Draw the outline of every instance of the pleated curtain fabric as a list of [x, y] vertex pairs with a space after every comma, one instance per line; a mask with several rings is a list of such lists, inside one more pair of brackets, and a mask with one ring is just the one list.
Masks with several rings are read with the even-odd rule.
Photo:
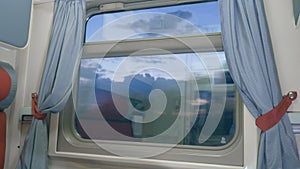
[[[263, 0], [219, 0], [223, 41], [225, 53], [231, 74], [242, 98], [245, 104], [254, 117], [256, 118], [266, 113], [275, 107], [281, 101], [282, 96], [276, 67], [267, 23], [264, 8]], [[291, 125], [287, 113], [276, 126], [264, 132], [261, 133], [259, 150], [258, 165], [258, 169], [300, 169], [300, 163], [298, 157], [298, 153], [295, 138], [293, 134]]]
[[[55, 5], [54, 17], [51, 36], [46, 61], [39, 91], [38, 104], [38, 108], [41, 113], [57, 113], [63, 110], [72, 90], [73, 73], [76, 63], [80, 57], [83, 44], [83, 32], [85, 16], [85, 0], [56, 0]], [[23, 150], [16, 169], [48, 169], [48, 132], [46, 120], [41, 120], [33, 119], [29, 132], [24, 145]]]

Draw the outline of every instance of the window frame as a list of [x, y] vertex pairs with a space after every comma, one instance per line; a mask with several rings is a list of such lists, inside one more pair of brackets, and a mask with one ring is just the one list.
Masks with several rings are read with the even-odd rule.
[[[59, 115], [51, 115], [51, 126], [61, 126], [58, 128], [54, 128], [52, 142], [49, 143], [50, 154], [57, 156], [61, 153], [67, 153], [72, 156], [80, 153], [80, 157], [84, 159], [97, 159], [97, 161], [104, 161], [102, 160], [123, 162], [133, 164], [148, 163], [154, 160], [158, 163], [171, 163], [176, 164], [175, 160], [182, 159], [182, 156], [186, 156], [183, 161], [180, 162], [186, 167], [186, 165], [197, 166], [201, 163], [206, 163], [222, 165], [230, 165], [232, 169], [243, 167], [243, 142], [243, 115], [242, 102], [237, 92], [236, 93], [236, 109], [235, 116], [236, 130], [233, 138], [227, 145], [215, 147], [209, 146], [197, 146], [181, 145], [177, 146], [166, 155], [173, 157], [171, 158], [163, 157], [159, 159], [129, 159], [126, 157], [117, 157], [102, 150], [95, 150], [98, 146], [94, 143], [86, 139], [82, 139], [77, 132], [74, 126], [75, 120], [69, 120], [71, 119], [75, 119], [72, 97], [69, 101], [64, 111]], [[106, 52], [100, 52], [113, 47], [117, 41], [95, 42], [89, 42], [85, 43], [81, 59], [95, 58], [97, 56], [115, 57], [130, 54], [138, 49], [153, 48], [161, 48], [174, 53], [199, 52], [215, 52], [224, 51], [222, 41], [221, 33], [211, 33], [213, 34], [180, 36], [170, 37], [165, 37], [141, 39], [136, 39], [126, 40], [119, 43], [117, 49], [112, 49], [108, 55]], [[115, 146], [122, 144], [121, 148], [139, 145], [142, 150], [146, 146], [158, 146], [158, 144], [146, 143], [133, 143], [118, 141], [100, 141]], [[95, 14], [98, 10], [94, 9], [88, 12], [87, 19]], [[130, 6], [130, 9], [140, 9], [139, 4], [134, 7]], [[207, 39], [208, 38], [212, 43], [212, 45], [206, 43]], [[184, 44], [192, 45], [192, 49], [188, 48]], [[192, 160], [188, 160], [193, 156], [198, 156]], [[154, 53], [143, 53], [145, 55], [156, 54]], [[155, 7], [161, 7], [166, 6], [162, 4]], [[158, 43], [162, 41], [167, 43]], [[198, 1], [196, 2], [202, 2], [203, 0]], [[160, 44], [166, 44], [163, 46]]]

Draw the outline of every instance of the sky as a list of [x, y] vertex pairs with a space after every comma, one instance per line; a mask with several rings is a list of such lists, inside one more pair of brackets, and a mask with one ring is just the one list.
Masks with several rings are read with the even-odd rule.
[[[173, 36], [177, 35], [209, 33], [216, 32], [220, 32], [220, 24], [218, 2], [208, 2], [156, 8], [110, 13], [98, 14], [91, 17], [88, 21], [86, 31], [86, 42], [100, 42], [114, 40], [122, 40], [126, 39], [154, 37], [161, 36]], [[97, 74], [98, 79], [103, 79], [107, 78], [115, 81], [122, 82], [126, 77], [133, 76], [139, 73], [144, 75], [148, 73], [155, 78], [164, 78], [168, 79], [173, 78], [176, 80], [189, 80], [194, 77], [188, 76], [191, 74], [198, 76], [208, 76], [210, 71], [226, 69], [226, 63], [223, 51], [219, 53], [213, 52], [211, 53], [192, 54], [194, 53], [168, 55], [160, 56], [160, 55], [145, 57], [126, 57], [128, 56], [113, 58], [84, 59], [81, 63], [81, 81], [93, 81], [95, 77], [93, 74]], [[184, 68], [180, 70], [177, 68]]]
[[[127, 37], [134, 38], [141, 38], [149, 36], [163, 36], [166, 32], [170, 35], [187, 34], [199, 33], [199, 31], [205, 33], [220, 32], [220, 24], [218, 2], [214, 1], [215, 2], [209, 2], [166, 7], [154, 8], [130, 11], [126, 11], [111, 13], [98, 14], [91, 17], [88, 21], [86, 29], [86, 42], [93, 42], [111, 40], [119, 40]], [[132, 36], [132, 34], [139, 34], [139, 36]]]

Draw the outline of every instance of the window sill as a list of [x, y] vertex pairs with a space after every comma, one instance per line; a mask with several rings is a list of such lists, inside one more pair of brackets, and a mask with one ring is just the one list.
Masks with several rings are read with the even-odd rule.
[[116, 169], [120, 168], [124, 169], [124, 166], [130, 167], [131, 169], [134, 168], [138, 169], [155, 168], [181, 169], [183, 168], [188, 169], [243, 169], [246, 167], [238, 166], [222, 165], [187, 162], [171, 161], [167, 160], [145, 159], [134, 158], [126, 157], [121, 157], [105, 155], [89, 154], [84, 153], [57, 151], [58, 132], [59, 118], [59, 114], [52, 114], [51, 117], [49, 138], [49, 153], [50, 159], [55, 161], [57, 160], [65, 162], [75, 161], [76, 162], [80, 162], [80, 164], [84, 164], [88, 165], [83, 168], [89, 168], [89, 164], [90, 165], [94, 165], [99, 163], [99, 166], [105, 165], [115, 167]]

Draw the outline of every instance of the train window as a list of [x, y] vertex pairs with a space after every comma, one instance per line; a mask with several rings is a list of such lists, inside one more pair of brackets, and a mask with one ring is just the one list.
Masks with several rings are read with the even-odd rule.
[[[82, 138], [98, 140], [109, 140], [164, 143], [190, 145], [223, 146], [231, 141], [235, 133], [235, 110], [236, 104], [235, 89], [226, 64], [225, 57], [223, 52], [216, 52], [214, 53], [190, 53], [155, 55], [127, 57], [114, 57], [91, 59], [82, 59], [80, 70], [80, 79], [78, 91], [78, 105], [76, 124], [77, 131]], [[95, 88], [89, 88], [92, 84]]]
[[[106, 13], [91, 12], [86, 24], [85, 41], [83, 52], [79, 68], [76, 94], [73, 92], [73, 100], [75, 109], [73, 114], [74, 120], [70, 123], [71, 129], [77, 142], [73, 139], [72, 144], [81, 147], [91, 148], [90, 144], [97, 144], [102, 150], [92, 149], [88, 151], [99, 154], [172, 160], [179, 159], [186, 162], [210, 162], [218, 164], [242, 165], [243, 159], [242, 145], [241, 103], [227, 66], [221, 38], [219, 14], [217, 1], [200, 1], [195, 3], [153, 7]], [[64, 123], [69, 119], [70, 115], [63, 115]], [[67, 149], [64, 144], [58, 149]], [[71, 111], [66, 111], [62, 114], [67, 114]], [[86, 148], [81, 151], [86, 152]]]
[[[217, 2], [209, 2], [205, 3], [188, 4], [184, 5], [145, 9], [130, 11], [99, 14], [93, 15], [88, 21], [86, 27], [86, 42], [94, 42], [114, 40], [131, 39], [168, 36], [186, 35], [188, 34], [211, 33], [220, 32], [219, 14]], [[126, 22], [120, 22], [120, 20], [126, 20]], [[199, 29], [194, 29], [195, 26]]]

